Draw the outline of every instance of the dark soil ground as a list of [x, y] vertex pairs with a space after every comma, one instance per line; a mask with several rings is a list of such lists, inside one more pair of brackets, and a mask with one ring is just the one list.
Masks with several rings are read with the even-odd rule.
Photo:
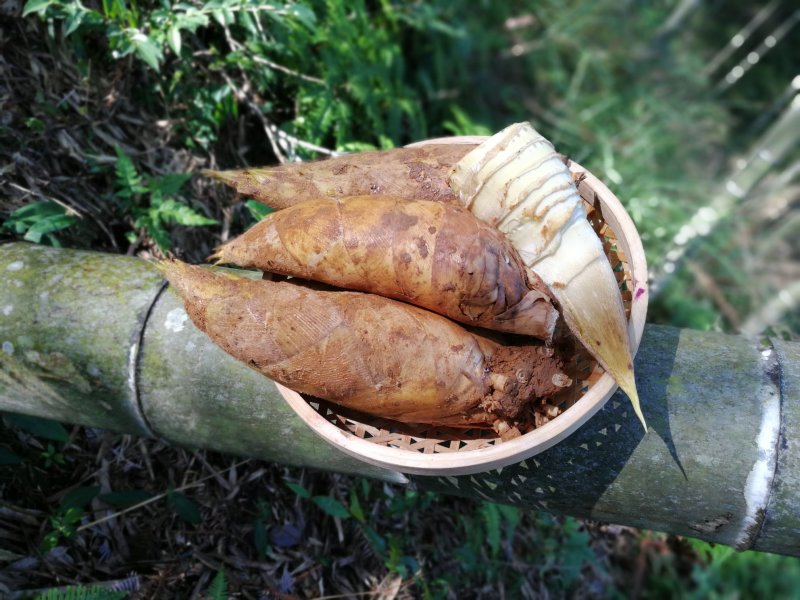
[[[520, 510], [516, 525], [503, 528], [500, 554], [493, 557], [489, 541], [472, 539], [483, 526], [482, 502], [406, 490], [402, 487], [205, 452], [190, 452], [160, 443], [93, 429], [73, 428], [66, 443], [49, 442], [15, 427], [3, 429], [3, 440], [24, 462], [0, 468], [1, 590], [16, 591], [89, 583], [133, 591], [132, 598], [204, 598], [215, 575], [223, 569], [232, 598], [326, 598], [341, 597], [416, 598], [428, 593], [435, 597], [607, 597], [614, 590], [637, 598], [647, 582], [652, 561], [673, 560], [676, 574], [687, 578], [699, 557], [681, 538], [642, 534], [630, 528], [572, 521]], [[337, 516], [295, 493], [287, 484], [300, 485], [312, 495], [327, 495], [352, 508], [355, 494], [364, 519]], [[475, 570], [466, 573], [458, 566], [465, 553], [474, 553]], [[64, 507], [82, 505], [76, 521], [70, 524]], [[49, 534], [56, 531], [52, 551], [42, 551]], [[94, 498], [82, 504], [80, 496]]]

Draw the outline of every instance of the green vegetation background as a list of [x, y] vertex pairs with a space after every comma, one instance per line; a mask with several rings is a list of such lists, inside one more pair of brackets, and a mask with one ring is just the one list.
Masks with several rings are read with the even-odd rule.
[[[650, 320], [686, 327], [799, 338], [800, 224], [798, 184], [798, 58], [797, 10], [777, 0], [762, 6], [731, 2], [494, 2], [469, 0], [418, 2], [312, 0], [293, 3], [223, 0], [175, 2], [27, 0], [23, 15], [2, 29], [8, 85], [0, 125], [0, 216], [3, 235], [36, 242], [148, 256], [168, 252], [199, 262], [223, 238], [243, 230], [258, 217], [255, 208], [192, 173], [204, 167], [227, 168], [325, 156], [331, 152], [389, 148], [428, 137], [492, 133], [512, 122], [528, 119], [564, 153], [590, 169], [620, 197], [640, 230], [655, 283]], [[790, 559], [713, 548], [695, 541], [676, 545], [664, 536], [643, 533], [634, 544], [646, 568], [598, 557], [598, 543], [581, 523], [476, 503], [459, 517], [458, 548], [430, 547], [390, 529], [393, 519], [424, 520], [430, 506], [446, 507], [448, 499], [387, 490], [361, 482], [342, 501], [324, 502], [301, 486], [291, 492], [312, 511], [356, 522], [366, 534], [381, 570], [413, 581], [420, 595], [464, 597], [502, 581], [511, 597], [522, 594], [533, 576], [555, 595], [630, 594], [624, 574], [635, 580], [639, 597], [704, 597], [799, 596], [800, 563]], [[68, 542], [92, 495], [75, 506], [52, 505], [55, 520], [43, 533], [46, 550]], [[767, 14], [750, 39], [720, 55], [739, 31], [760, 14]], [[168, 505], [191, 523], [191, 499], [171, 490]], [[262, 506], [253, 517], [265, 553], [269, 517]], [[47, 469], [58, 469], [59, 448], [50, 444], [43, 454]], [[430, 566], [454, 554], [460, 559], [448, 572]], [[521, 537], [525, 539], [516, 561], [501, 559]], [[367, 514], [359, 506], [368, 498], [383, 509]], [[598, 589], [580, 582], [589, 572]]]

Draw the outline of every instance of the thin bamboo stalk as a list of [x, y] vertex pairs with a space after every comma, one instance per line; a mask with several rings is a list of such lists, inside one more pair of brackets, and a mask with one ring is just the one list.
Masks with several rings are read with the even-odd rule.
[[706, 236], [725, 219], [730, 217], [775, 165], [783, 161], [800, 139], [800, 95], [787, 108], [771, 127], [764, 133], [754, 145], [743, 165], [728, 177], [718, 194], [691, 216], [672, 241], [672, 248], [667, 253], [662, 265], [651, 269], [649, 290], [650, 298], [654, 299], [661, 293], [684, 260], [696, 246], [698, 242]]

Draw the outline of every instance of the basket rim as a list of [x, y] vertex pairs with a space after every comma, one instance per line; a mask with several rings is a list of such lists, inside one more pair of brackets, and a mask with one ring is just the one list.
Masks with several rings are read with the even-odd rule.
[[[522, 461], [546, 450], [569, 436], [602, 408], [619, 387], [609, 373], [604, 373], [582, 398], [556, 418], [529, 432], [511, 440], [478, 449], [440, 453], [423, 453], [372, 443], [335, 426], [314, 409], [300, 394], [276, 382], [277, 389], [294, 411], [315, 433], [340, 450], [351, 456], [377, 466], [404, 473], [423, 475], [462, 475], [488, 471]], [[573, 175], [583, 176], [581, 185], [588, 185], [601, 205], [605, 219], [615, 233], [627, 260], [633, 291], [628, 326], [632, 355], [636, 355], [643, 333], [648, 303], [647, 266], [641, 239], [632, 220], [617, 197], [596, 177], [578, 163], [570, 161], [568, 167]], [[445, 138], [421, 142], [478, 143], [487, 138], [465, 136], [457, 139]]]

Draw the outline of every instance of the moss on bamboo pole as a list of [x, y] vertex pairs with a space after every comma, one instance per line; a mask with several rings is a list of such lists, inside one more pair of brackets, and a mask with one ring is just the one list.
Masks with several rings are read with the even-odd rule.
[[158, 291], [164, 285], [160, 276], [143, 261], [94, 253], [62, 251], [57, 249], [27, 244], [7, 244], [0, 247], [0, 343], [3, 351], [0, 355], [0, 400], [3, 410], [27, 413], [58, 420], [145, 435], [150, 432], [135, 403], [129, 366], [138, 351], [140, 327]]
[[[734, 546], [800, 555], [800, 345], [778, 342], [765, 346], [741, 337], [648, 326], [637, 359], [638, 386], [652, 428], [643, 435], [624, 397], [618, 394], [578, 432], [546, 452], [505, 469], [459, 477], [414, 477], [412, 482], [421, 487], [556, 512], [689, 535]], [[221, 352], [193, 327], [173, 293], [162, 291], [161, 277], [146, 263], [134, 259], [44, 248], [25, 244], [0, 245], [0, 409], [145, 435], [158, 435], [173, 443], [399, 481], [402, 476], [350, 459], [318, 439], [278, 397], [273, 384]]]

